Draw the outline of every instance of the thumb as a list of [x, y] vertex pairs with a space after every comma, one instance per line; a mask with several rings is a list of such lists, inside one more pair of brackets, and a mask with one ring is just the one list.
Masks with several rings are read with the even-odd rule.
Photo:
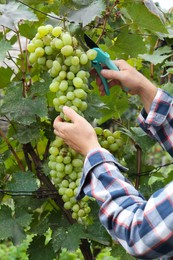
[[63, 112], [65, 116], [66, 116], [73, 122], [74, 122], [81, 117], [80, 116], [78, 113], [77, 113], [71, 108], [67, 106], [64, 106], [63, 108]]

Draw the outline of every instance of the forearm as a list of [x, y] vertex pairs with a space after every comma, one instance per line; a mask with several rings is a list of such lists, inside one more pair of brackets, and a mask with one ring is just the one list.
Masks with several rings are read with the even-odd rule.
[[[85, 195], [87, 195], [95, 198], [100, 206], [100, 211], [99, 216], [101, 222], [111, 235], [113, 239], [118, 240], [129, 253], [139, 258], [149, 257], [152, 258], [158, 257], [165, 254], [173, 253], [172, 245], [173, 241], [173, 227], [172, 223], [173, 215], [173, 210], [171, 204], [173, 201], [173, 196], [172, 189], [168, 187], [168, 190], [156, 196], [147, 202], [131, 184], [125, 179], [116, 165], [117, 163], [109, 153], [102, 150], [102, 152], [98, 151], [96, 153], [90, 154], [89, 160], [86, 160], [85, 164], [84, 173], [78, 197]], [[169, 206], [166, 210], [163, 204], [167, 205], [168, 202]], [[165, 229], [165, 225], [169, 226], [169, 230]], [[165, 224], [166, 214], [167, 216], [167, 221]], [[166, 249], [163, 251], [163, 244]], [[170, 193], [169, 199], [168, 197], [169, 191]], [[167, 194], [166, 198], [163, 196]], [[153, 224], [153, 218], [155, 222]]]

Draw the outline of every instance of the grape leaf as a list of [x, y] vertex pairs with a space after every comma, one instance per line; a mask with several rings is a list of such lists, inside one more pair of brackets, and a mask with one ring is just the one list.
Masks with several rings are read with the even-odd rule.
[[32, 215], [27, 212], [26, 209], [21, 208], [17, 208], [17, 210], [15, 210], [15, 215], [16, 221], [20, 226], [25, 227], [29, 226], [32, 220]]
[[80, 8], [79, 10], [75, 11], [71, 11], [69, 15], [68, 16], [68, 20], [72, 22], [78, 23], [82, 23], [84, 27], [85, 26], [95, 19], [95, 17], [100, 16], [101, 14], [105, 9], [105, 4], [103, 0], [96, 0], [91, 3], [91, 4], [86, 7]]
[[115, 59], [115, 54], [116, 56], [116, 58], [122, 58], [122, 55], [127, 55], [123, 57], [125, 58], [129, 58], [129, 56], [133, 57], [133, 58], [138, 56], [140, 52], [142, 54], [146, 52], [147, 50], [145, 44], [144, 44], [142, 36], [140, 35], [135, 34], [131, 33], [130, 32], [128, 28], [124, 28], [123, 30], [122, 28], [113, 46], [109, 49], [109, 53], [112, 59]]
[[19, 3], [18, 3], [11, 1], [7, 4], [0, 4], [0, 14], [1, 12], [0, 19], [0, 25], [2, 25], [13, 30], [16, 29], [17, 26], [20, 21], [23, 20], [37, 21], [38, 19], [34, 13], [25, 6]]
[[151, 54], [147, 54], [139, 55], [140, 57], [146, 61], [147, 61], [155, 65], [162, 63], [163, 61], [171, 56], [172, 56], [172, 51], [171, 47], [167, 46], [163, 46], [165, 47], [161, 47], [157, 49]]
[[18, 192], [22, 191], [26, 192], [26, 191], [30, 192], [35, 191], [38, 187], [36, 180], [32, 172], [27, 171], [29, 172], [18, 172], [13, 174], [12, 176], [12, 180], [11, 182], [7, 184], [7, 188], [16, 192], [18, 191]]
[[82, 225], [78, 224], [75, 224], [71, 225], [68, 229], [66, 234], [66, 238], [63, 242], [62, 246], [63, 248], [67, 248], [67, 250], [72, 251], [76, 251], [79, 246], [81, 242], [80, 239], [84, 237], [85, 237], [84, 227]]
[[140, 127], [131, 127], [132, 134], [133, 140], [135, 140], [136, 143], [141, 147], [144, 152], [146, 152], [155, 144], [155, 140], [151, 139]]
[[22, 97], [22, 91], [21, 86], [17, 86], [8, 89], [8, 92], [4, 99], [4, 103], [1, 108], [1, 114], [8, 115], [9, 119], [17, 122], [20, 124], [29, 125], [36, 121], [36, 116], [42, 117], [46, 117], [47, 115], [47, 100], [45, 96], [35, 97], [35, 99], [33, 99], [29, 97], [26, 98]]
[[[35, 29], [32, 23], [32, 25], [28, 22], [28, 23], [23, 23], [19, 25], [19, 29], [20, 35], [25, 37], [31, 40], [33, 39], [37, 31], [36, 27]], [[31, 26], [32, 26], [32, 30], [31, 31]]]
[[70, 251], [74, 251], [79, 247], [80, 241], [81, 238], [85, 237], [84, 227], [82, 225], [78, 224], [74, 224], [68, 228], [61, 227], [56, 230], [53, 235], [53, 245], [54, 249], [56, 252], [62, 248], [66, 248]]
[[6, 57], [7, 51], [9, 51], [11, 48], [11, 44], [7, 41], [4, 39], [3, 38], [0, 42], [0, 62], [4, 61], [5, 57]]
[[125, 9], [126, 9], [128, 14], [131, 18], [132, 22], [141, 29], [143, 30], [145, 29], [157, 35], [159, 33], [168, 33], [168, 32], [165, 26], [160, 19], [160, 18], [148, 10], [148, 8], [141, 2], [130, 2], [132, 3], [128, 3], [124, 4]]
[[5, 205], [1, 206], [0, 213], [0, 239], [3, 240], [1, 239], [6, 239], [12, 236], [12, 233], [14, 222], [12, 218], [12, 210], [7, 206], [3, 206]]
[[6, 68], [2, 67], [0, 69], [0, 88], [4, 88], [7, 87], [7, 86], [10, 82], [11, 77], [13, 73], [13, 72], [10, 68]]
[[15, 218], [12, 215], [12, 211], [10, 207], [3, 205], [2, 204], [0, 211], [0, 240], [3, 240], [8, 238], [12, 238], [15, 244], [17, 244], [21, 242], [25, 237], [22, 229], [21, 226], [18, 225]]
[[20, 143], [25, 144], [32, 141], [33, 140], [37, 140], [40, 136], [40, 125], [37, 123], [32, 123], [34, 124], [30, 124], [28, 128], [28, 125], [19, 124], [15, 124], [15, 127], [16, 131], [13, 135], [15, 139], [19, 141]]
[[35, 236], [29, 246], [27, 251], [30, 260], [36, 260], [34, 259], [41, 260], [51, 260], [56, 258], [54, 257], [56, 257], [51, 244], [50, 242], [47, 244], [45, 244], [45, 236]]

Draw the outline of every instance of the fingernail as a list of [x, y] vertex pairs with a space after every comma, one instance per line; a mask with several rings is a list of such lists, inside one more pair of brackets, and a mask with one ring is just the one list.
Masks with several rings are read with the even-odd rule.
[[68, 106], [63, 106], [63, 112], [67, 111], [69, 108]]

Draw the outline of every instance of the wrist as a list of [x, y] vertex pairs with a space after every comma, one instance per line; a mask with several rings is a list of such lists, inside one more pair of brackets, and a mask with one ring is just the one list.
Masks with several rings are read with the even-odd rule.
[[152, 83], [147, 79], [145, 77], [145, 81], [144, 79], [140, 84], [138, 92], [139, 97], [140, 97], [146, 111], [148, 113], [150, 109], [152, 103], [156, 95], [158, 88]]
[[83, 152], [83, 155], [86, 156], [93, 150], [98, 149], [102, 148], [101, 147], [99, 143], [94, 143], [96, 144], [93, 144], [87, 147], [86, 148]]

